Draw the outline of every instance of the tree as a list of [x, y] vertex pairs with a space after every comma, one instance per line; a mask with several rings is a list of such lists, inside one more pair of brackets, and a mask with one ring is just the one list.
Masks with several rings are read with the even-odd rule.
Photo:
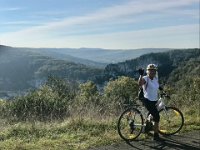
[[111, 107], [113, 108], [118, 108], [119, 106], [119, 104], [126, 104], [134, 101], [137, 96], [138, 90], [138, 85], [136, 81], [132, 78], [123, 76], [113, 81], [108, 82], [107, 86], [104, 89], [104, 93], [108, 103], [113, 106]]
[[99, 101], [99, 93], [97, 87], [95, 83], [91, 81], [89, 81], [85, 83], [79, 85], [79, 93], [76, 98], [76, 102], [75, 103], [82, 107], [85, 106], [94, 105], [92, 106], [98, 105]]

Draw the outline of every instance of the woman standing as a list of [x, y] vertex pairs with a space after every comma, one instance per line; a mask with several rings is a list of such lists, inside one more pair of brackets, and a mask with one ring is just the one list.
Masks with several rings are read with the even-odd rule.
[[143, 69], [139, 69], [139, 72], [140, 76], [138, 81], [139, 87], [140, 85], [143, 89], [144, 95], [144, 104], [147, 109], [149, 112], [153, 117], [154, 123], [155, 121], [154, 128], [154, 140], [160, 140], [158, 132], [159, 127], [159, 123], [160, 119], [159, 113], [156, 107], [156, 105], [158, 98], [158, 93], [159, 87], [158, 78], [156, 76], [157, 70], [157, 66], [154, 64], [149, 64], [147, 67], [147, 74], [146, 76], [142, 76], [144, 75], [144, 71]]

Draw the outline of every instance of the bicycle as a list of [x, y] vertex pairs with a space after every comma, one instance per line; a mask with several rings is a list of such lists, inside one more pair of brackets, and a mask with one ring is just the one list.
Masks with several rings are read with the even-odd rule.
[[[140, 107], [145, 107], [137, 104], [133, 104], [131, 105], [129, 104], [128, 108], [124, 110], [120, 116], [118, 121], [117, 126], [118, 133], [123, 140], [130, 141], [135, 139], [142, 133], [144, 133], [145, 129], [146, 128], [147, 128], [146, 122], [148, 119], [151, 125], [151, 127], [154, 123], [151, 114], [148, 114], [144, 121], [144, 119], [143, 114], [140, 109]], [[178, 108], [171, 106], [166, 106], [164, 102], [166, 98], [170, 98], [171, 97], [164, 92], [160, 94], [160, 97], [156, 105], [157, 105], [157, 109], [159, 110], [160, 118], [159, 129], [159, 133], [163, 135], [171, 135], [175, 134], [181, 130], [183, 126], [184, 122], [184, 118], [182, 113]], [[145, 132], [148, 132], [152, 129], [147, 129], [150, 130]]]

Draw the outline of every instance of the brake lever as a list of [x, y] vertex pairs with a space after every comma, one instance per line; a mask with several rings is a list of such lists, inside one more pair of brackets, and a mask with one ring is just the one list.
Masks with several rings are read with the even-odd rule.
[[166, 93], [164, 91], [161, 93], [161, 97], [163, 97], [163, 96], [169, 99], [170, 99], [170, 96]]
[[164, 96], [169, 99], [172, 98], [168, 95]]

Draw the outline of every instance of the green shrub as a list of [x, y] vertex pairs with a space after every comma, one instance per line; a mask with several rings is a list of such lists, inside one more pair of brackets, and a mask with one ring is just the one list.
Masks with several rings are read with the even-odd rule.
[[6, 115], [18, 120], [31, 120], [35, 119], [40, 120], [62, 119], [64, 117], [69, 113], [68, 110], [68, 103], [70, 100], [65, 97], [64, 98], [60, 97], [57, 91], [54, 91], [49, 87], [45, 85], [41, 89], [31, 92], [24, 96], [14, 98], [13, 100], [7, 103], [6, 108], [7, 112]]
[[106, 100], [105, 102], [109, 105], [110, 108], [108, 109], [112, 109], [114, 111], [119, 111], [120, 107], [121, 107], [125, 104], [130, 104], [131, 102], [135, 102], [136, 99], [134, 98], [137, 98], [138, 89], [138, 85], [137, 83], [133, 78], [127, 77], [122, 76], [115, 80], [109, 82], [105, 88], [104, 89], [104, 96]]

